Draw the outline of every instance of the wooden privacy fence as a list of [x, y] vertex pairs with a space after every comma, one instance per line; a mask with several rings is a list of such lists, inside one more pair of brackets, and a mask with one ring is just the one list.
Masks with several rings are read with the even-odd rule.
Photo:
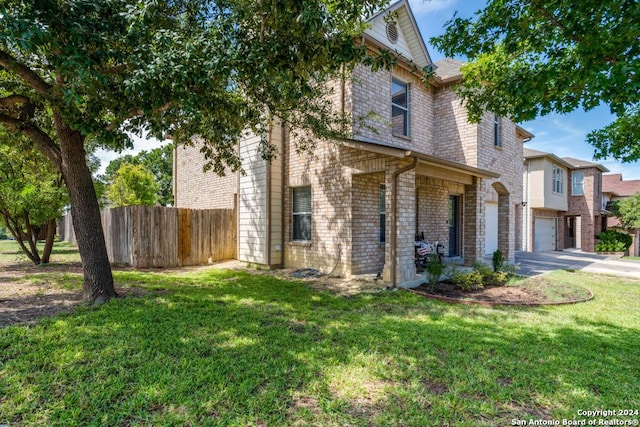
[[[112, 263], [125, 264], [138, 268], [155, 267], [173, 267], [204, 264], [236, 257], [236, 220], [235, 209], [225, 209], [197, 210], [178, 208], [135, 206], [106, 209], [101, 212], [102, 225], [109, 258]], [[69, 213], [60, 222], [60, 239], [76, 243]]]

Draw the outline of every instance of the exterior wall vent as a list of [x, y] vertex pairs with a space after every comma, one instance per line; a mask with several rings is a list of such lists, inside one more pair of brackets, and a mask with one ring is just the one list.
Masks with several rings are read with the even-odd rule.
[[387, 37], [390, 42], [394, 44], [397, 43], [398, 39], [398, 33], [396, 25], [394, 22], [387, 22], [386, 27], [386, 31]]

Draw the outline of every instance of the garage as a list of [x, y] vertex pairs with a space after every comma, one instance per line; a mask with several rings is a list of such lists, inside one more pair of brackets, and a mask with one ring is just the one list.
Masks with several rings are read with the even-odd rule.
[[492, 255], [498, 248], [498, 203], [493, 203], [487, 202], [485, 205], [485, 215], [486, 219], [485, 236], [485, 255]]
[[552, 218], [536, 217], [534, 220], [534, 252], [548, 251], [556, 250], [556, 219]]

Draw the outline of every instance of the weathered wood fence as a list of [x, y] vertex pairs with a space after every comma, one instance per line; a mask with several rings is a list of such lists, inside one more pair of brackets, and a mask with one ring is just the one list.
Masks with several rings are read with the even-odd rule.
[[[109, 258], [112, 263], [124, 264], [139, 268], [156, 267], [173, 267], [204, 264], [236, 257], [236, 220], [235, 209], [225, 209], [199, 210], [177, 208], [136, 206], [128, 206], [103, 210], [101, 214], [102, 224]], [[69, 213], [60, 222], [59, 231], [60, 239], [76, 243]]]

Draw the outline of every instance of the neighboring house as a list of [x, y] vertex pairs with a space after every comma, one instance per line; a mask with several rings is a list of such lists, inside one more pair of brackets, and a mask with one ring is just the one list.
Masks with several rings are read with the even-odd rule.
[[567, 157], [561, 158], [551, 153], [528, 149], [524, 149], [523, 197], [525, 206], [522, 231], [523, 235], [523, 249], [527, 251], [544, 251], [576, 248], [588, 252], [594, 252], [595, 236], [606, 228], [607, 211], [602, 207], [602, 173], [609, 170], [600, 164]]
[[[631, 196], [640, 191], [640, 180], [623, 180], [622, 174], [609, 174], [603, 176], [603, 206], [608, 207], [609, 202], [620, 200]], [[618, 219], [610, 216], [607, 221], [607, 228], [617, 228], [630, 234], [634, 241], [629, 249], [629, 256], [640, 256], [640, 228], [628, 230], [623, 229]]]
[[[262, 160], [256, 149], [259, 138], [250, 136], [239, 143], [239, 150], [245, 174], [232, 174], [222, 178], [201, 172], [203, 161], [197, 147], [177, 147], [175, 159], [175, 203], [177, 207], [208, 208], [238, 206], [238, 260], [274, 267], [299, 268], [308, 267], [343, 276], [380, 272], [391, 285], [410, 286], [425, 281], [416, 272], [414, 253], [416, 232], [424, 232], [426, 241], [442, 243], [446, 257], [470, 263], [480, 260], [499, 248], [507, 259], [513, 261], [516, 248], [520, 246], [518, 233], [522, 211], [522, 168], [523, 142], [534, 136], [508, 120], [487, 112], [480, 124], [469, 124], [464, 106], [452, 89], [461, 81], [460, 62], [448, 59], [432, 63], [407, 1], [403, 0], [392, 5], [373, 18], [362, 39], [371, 53], [383, 47], [397, 53], [398, 63], [393, 69], [374, 72], [363, 66], [356, 67], [350, 81], [336, 83], [335, 107], [353, 113], [352, 139], [344, 141], [319, 141], [313, 152], [296, 153], [286, 125], [271, 128], [270, 138], [280, 153], [271, 163]], [[429, 66], [435, 67], [437, 76], [425, 85], [419, 70]], [[370, 120], [361, 128], [359, 117], [371, 117], [371, 111], [384, 120]], [[396, 25], [384, 18], [390, 13], [397, 14]]]

